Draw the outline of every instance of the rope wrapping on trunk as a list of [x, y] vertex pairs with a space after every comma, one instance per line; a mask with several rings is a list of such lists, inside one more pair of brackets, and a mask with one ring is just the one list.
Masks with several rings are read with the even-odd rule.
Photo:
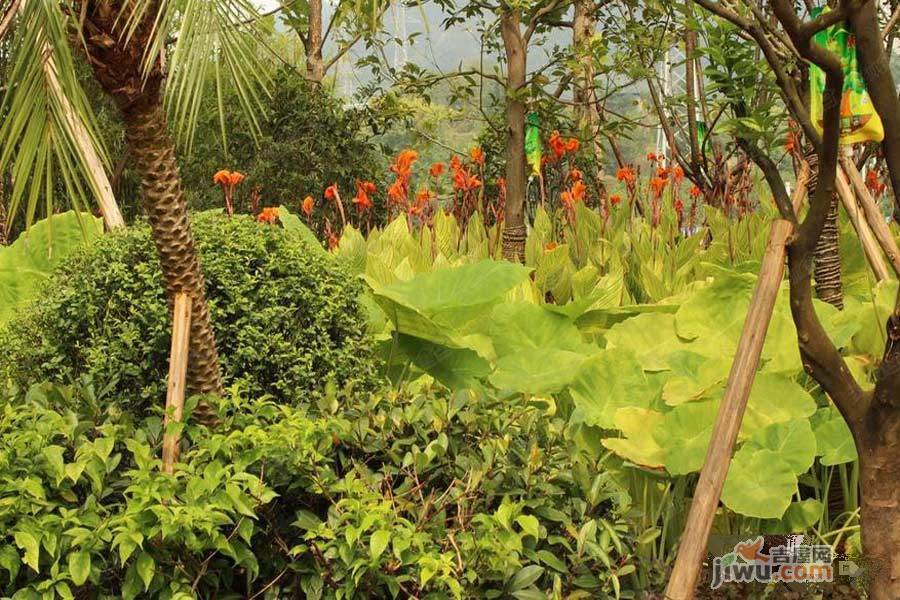
[[[839, 199], [837, 194], [833, 194], [826, 220], [816, 246], [814, 257], [814, 277], [816, 293], [820, 299], [842, 310], [844, 306], [840, 256], [839, 251]], [[818, 182], [818, 157], [812, 148], [808, 147], [805, 153], [805, 157], [810, 166], [811, 173], [808, 185], [810, 197], [814, 196]]]
[[523, 263], [525, 262], [525, 243], [527, 236], [527, 228], [524, 226], [505, 226], [503, 231], [502, 250], [503, 258], [509, 261]]

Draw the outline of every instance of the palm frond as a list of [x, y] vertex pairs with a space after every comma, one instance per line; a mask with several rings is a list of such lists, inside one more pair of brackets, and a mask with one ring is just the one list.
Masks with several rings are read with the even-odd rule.
[[98, 131], [96, 120], [77, 77], [67, 35], [67, 17], [56, 2], [48, 0], [31, 0], [20, 5], [10, 36], [12, 62], [8, 72], [8, 85], [0, 103], [0, 114], [3, 118], [0, 128], [0, 172], [10, 171], [13, 182], [9, 198], [9, 214], [15, 214], [24, 209], [26, 226], [34, 222], [41, 200], [48, 215], [57, 209], [58, 185], [62, 186], [70, 205], [80, 211], [87, 210], [91, 203], [91, 193], [100, 196], [96, 182], [84, 175], [91, 172], [91, 164], [79, 146], [79, 142], [90, 144], [95, 151], [94, 158], [104, 169], [108, 162]]
[[206, 95], [212, 92], [217, 100], [223, 143], [227, 146], [223, 89], [229, 85], [235, 89], [247, 124], [254, 135], [260, 131], [260, 117], [265, 111], [264, 100], [270, 80], [257, 48], [264, 35], [260, 28], [258, 11], [249, 0], [170, 0], [164, 3], [153, 0], [135, 0], [125, 28], [125, 36], [132, 35], [140, 19], [148, 18], [153, 6], [157, 6], [151, 40], [145, 51], [145, 70], [148, 74], [164, 51], [168, 61], [168, 75], [166, 85], [166, 105], [176, 139], [190, 148]]

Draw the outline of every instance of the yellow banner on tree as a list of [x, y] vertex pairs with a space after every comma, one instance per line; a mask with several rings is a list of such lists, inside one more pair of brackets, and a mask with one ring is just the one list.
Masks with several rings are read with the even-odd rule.
[[[844, 84], [841, 99], [841, 144], [851, 144], [870, 141], [881, 141], [884, 137], [883, 124], [872, 103], [868, 93], [858, 64], [855, 37], [846, 27], [844, 23], [839, 23], [817, 33], [814, 38], [815, 42], [839, 56], [843, 67], [844, 75]], [[824, 107], [825, 73], [815, 65], [810, 65], [811, 116], [814, 125], [821, 134], [824, 123]], [[813, 17], [824, 11], [820, 8], [812, 12]]]

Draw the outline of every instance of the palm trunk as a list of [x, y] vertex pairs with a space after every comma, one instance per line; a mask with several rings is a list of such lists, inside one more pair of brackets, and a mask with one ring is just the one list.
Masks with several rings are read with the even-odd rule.
[[308, 80], [317, 83], [321, 83], [324, 78], [323, 37], [322, 0], [308, 0], [309, 9], [308, 30], [305, 41], [306, 65], [307, 72], [306, 76]]
[[502, 249], [504, 259], [516, 262], [525, 263], [525, 242], [527, 233], [524, 217], [524, 208], [526, 191], [525, 122], [526, 108], [521, 96], [526, 82], [526, 52], [525, 43], [520, 29], [521, 15], [519, 10], [511, 9], [504, 11], [501, 18], [501, 31], [505, 47], [507, 63], [506, 115], [507, 141], [506, 181], [507, 187]]
[[[128, 146], [141, 179], [144, 204], [159, 257], [170, 307], [179, 291], [192, 297], [192, 317], [187, 389], [194, 394], [221, 393], [222, 388], [217, 349], [204, 290], [204, 280], [188, 217], [187, 205], [175, 156], [174, 144], [167, 131], [167, 123], [160, 96], [163, 74], [160, 60], [146, 76], [143, 67], [144, 48], [148, 46], [158, 8], [151, 3], [146, 17], [128, 41], [121, 31], [125, 8], [120, 2], [88, 2], [83, 13], [86, 18], [84, 37], [96, 79], [118, 105], [124, 121]], [[201, 402], [194, 415], [199, 422], [209, 425], [216, 421], [215, 413], [208, 404]]]
[[[190, 339], [190, 352], [188, 372], [188, 389], [195, 394], [220, 393], [222, 389], [217, 349], [204, 290], [204, 280], [188, 217], [187, 203], [183, 192], [172, 141], [167, 132], [166, 117], [159, 103], [144, 105], [137, 105], [123, 112], [127, 140], [137, 171], [141, 175], [144, 207], [148, 218], [159, 257], [170, 305], [178, 292], [187, 292], [193, 300]], [[216, 419], [209, 405], [202, 404], [195, 413], [195, 418], [209, 425]]]

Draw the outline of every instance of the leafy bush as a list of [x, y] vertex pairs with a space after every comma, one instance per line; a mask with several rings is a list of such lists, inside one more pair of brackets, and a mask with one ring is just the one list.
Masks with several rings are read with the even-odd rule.
[[174, 476], [160, 474], [161, 423], [155, 416], [138, 423], [85, 382], [75, 387], [38, 386], [0, 399], [0, 515], [0, 589], [18, 598], [116, 595], [127, 598], [247, 597], [268, 590], [268, 597], [345, 598], [389, 598], [400, 593], [421, 598], [573, 598], [634, 597], [624, 584], [635, 567], [629, 562], [630, 537], [612, 510], [620, 493], [598, 464], [567, 443], [565, 421], [544, 403], [511, 405], [509, 400], [475, 393], [439, 394], [431, 388], [378, 394], [341, 403], [322, 401], [314, 418], [304, 409], [233, 394], [219, 403], [224, 425], [215, 430], [188, 425], [184, 431], [187, 446]]
[[[195, 232], [206, 278], [207, 292], [226, 383], [242, 381], [254, 395], [271, 394], [280, 402], [303, 402], [324, 394], [327, 387], [371, 387], [375, 377], [358, 302], [360, 289], [355, 280], [325, 254], [301, 242], [281, 228], [258, 224], [246, 216], [227, 219], [217, 214], [201, 214], [195, 220]], [[0, 369], [21, 385], [46, 379], [69, 381], [84, 373], [109, 383], [114, 396], [133, 399], [135, 411], [160, 403], [164, 395], [170, 340], [170, 320], [156, 254], [148, 227], [135, 227], [123, 233], [104, 237], [89, 250], [66, 261], [52, 277], [41, 300], [8, 324], [8, 331], [0, 335], [6, 353], [0, 359]]]
[[[181, 165], [181, 172], [193, 207], [198, 208], [222, 207], [221, 191], [212, 182], [212, 175], [221, 168], [236, 169], [248, 176], [238, 201], [245, 202], [253, 185], [261, 186], [262, 202], [267, 205], [284, 204], [298, 210], [300, 201], [308, 194], [320, 199], [324, 189], [337, 182], [342, 190], [352, 190], [356, 179], [376, 180], [381, 164], [375, 146], [366, 140], [363, 133], [368, 129], [367, 116], [362, 110], [344, 108], [339, 101], [319, 86], [310, 83], [292, 69], [285, 67], [275, 73], [270, 87], [272, 96], [267, 102], [270, 111], [260, 123], [261, 135], [257, 141], [246, 128], [229, 131], [229, 152], [223, 151], [217, 110], [211, 110], [198, 128], [198, 134], [190, 152], [185, 152]], [[234, 102], [226, 102], [226, 111], [238, 112], [236, 96]], [[228, 122], [239, 122], [239, 116], [225, 115]]]

